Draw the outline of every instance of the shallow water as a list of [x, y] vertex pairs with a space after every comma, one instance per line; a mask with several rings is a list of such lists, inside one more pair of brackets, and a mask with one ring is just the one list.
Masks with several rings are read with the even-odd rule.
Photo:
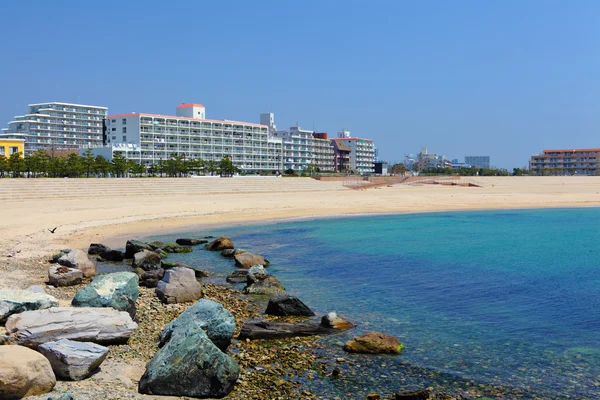
[[[340, 218], [230, 227], [156, 238], [166, 242], [181, 237], [200, 237], [211, 234], [232, 237], [237, 247], [267, 256], [272, 265], [268, 270], [282, 281], [290, 293], [297, 295], [319, 315], [334, 310], [359, 324], [352, 332], [323, 339], [331, 356], [345, 358], [365, 374], [338, 380], [327, 378], [306, 380], [318, 392], [342, 397], [346, 393], [390, 392], [421, 387], [432, 382], [463, 390], [482, 385], [499, 386], [524, 398], [600, 398], [600, 230], [600, 208], [467, 212]], [[372, 330], [398, 336], [406, 349], [400, 356], [350, 356], [343, 353], [340, 345], [351, 336]], [[233, 261], [199, 248], [190, 254], [174, 255], [169, 258], [200, 266], [224, 275], [233, 269]]]

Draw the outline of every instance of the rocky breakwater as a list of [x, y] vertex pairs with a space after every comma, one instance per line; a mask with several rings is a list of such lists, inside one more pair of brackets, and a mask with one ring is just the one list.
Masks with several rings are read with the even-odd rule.
[[228, 249], [234, 249], [234, 244], [232, 240], [230, 238], [226, 237], [220, 237], [207, 244], [206, 245], [206, 249], [212, 251], [220, 251]]
[[136, 274], [129, 272], [119, 272], [102, 275], [97, 277], [89, 284], [82, 289], [78, 291], [72, 301], [72, 306], [77, 307], [109, 307], [121, 311], [126, 311], [132, 318], [135, 317], [136, 309], [135, 303], [138, 297], [138, 283], [139, 279]]
[[147, 365], [146, 370], [139, 383], [139, 393], [149, 394], [193, 397], [202, 398], [221, 398], [230, 393], [239, 375], [240, 369], [236, 362], [220, 350], [218, 346], [211, 340], [209, 334], [218, 337], [221, 342], [224, 334], [233, 334], [232, 323], [233, 318], [230, 313], [210, 300], [200, 300], [199, 302], [166, 327], [160, 337], [162, 347]]
[[90, 277], [96, 275], [96, 265], [88, 257], [86, 253], [78, 249], [74, 249], [65, 254], [58, 258], [57, 263], [63, 266], [80, 270], [85, 277]]
[[10, 316], [6, 322], [6, 330], [12, 343], [26, 346], [34, 349], [44, 343], [65, 339], [80, 341], [88, 341], [103, 344], [125, 343], [137, 327], [137, 326], [128, 313], [109, 308], [71, 307], [55, 307], [47, 309], [32, 311], [28, 311]]
[[165, 271], [161, 264], [161, 255], [151, 250], [145, 249], [134, 254], [132, 264], [133, 272], [137, 274], [139, 278], [139, 285], [151, 288], [156, 287], [158, 283], [163, 277]]

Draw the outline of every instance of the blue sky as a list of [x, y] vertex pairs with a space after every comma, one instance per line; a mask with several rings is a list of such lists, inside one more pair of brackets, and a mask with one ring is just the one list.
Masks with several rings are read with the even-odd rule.
[[344, 127], [359, 137], [374, 138], [382, 159], [402, 161], [405, 153], [416, 153], [424, 144], [432, 152], [463, 160], [464, 155], [489, 155], [493, 165], [508, 168], [526, 165], [530, 156], [548, 148], [600, 147], [600, 2], [592, 0], [414, 1], [260, 1], [53, 1], [0, 1], [0, 124], [3, 128], [12, 117], [26, 112], [28, 103], [58, 101], [106, 105], [110, 113], [143, 112], [171, 114], [181, 102], [198, 102], [207, 106], [207, 117], [257, 122], [261, 112], [274, 112], [279, 129], [294, 125], [334, 134]]

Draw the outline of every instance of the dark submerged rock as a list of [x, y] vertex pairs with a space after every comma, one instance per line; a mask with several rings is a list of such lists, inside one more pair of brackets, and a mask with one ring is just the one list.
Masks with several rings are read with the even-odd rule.
[[183, 246], [196, 246], [194, 245], [204, 244], [208, 243], [208, 240], [204, 239], [195, 239], [185, 238], [181, 238], [176, 240], [176, 243]]
[[296, 297], [285, 293], [280, 293], [272, 296], [269, 300], [265, 313], [267, 314], [279, 316], [314, 316], [315, 314], [300, 300]]
[[91, 255], [98, 255], [104, 252], [112, 250], [110, 248], [102, 244], [96, 243], [91, 243], [88, 249], [88, 254]]

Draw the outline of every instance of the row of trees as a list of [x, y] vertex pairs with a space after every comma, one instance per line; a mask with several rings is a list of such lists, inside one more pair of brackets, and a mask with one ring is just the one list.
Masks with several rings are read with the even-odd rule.
[[[472, 176], [507, 176], [512, 174], [507, 169], [482, 168], [473, 167], [469, 168], [461, 168], [457, 170], [450, 168], [441, 168], [429, 169], [419, 172], [417, 164], [413, 168], [413, 172], [418, 172], [422, 175], [432, 174], [433, 175], [449, 175]], [[393, 165], [389, 168], [389, 172], [393, 174], [403, 174], [408, 171], [408, 170], [403, 163], [398, 163]], [[524, 169], [514, 168], [512, 175], [525, 175], [529, 173], [529, 170], [522, 168]]]
[[116, 177], [149, 175], [154, 176], [186, 176], [190, 173], [231, 176], [240, 171], [229, 158], [225, 157], [219, 162], [215, 161], [207, 161], [200, 159], [186, 160], [184, 156], [175, 156], [169, 159], [161, 160], [147, 169], [143, 164], [139, 164], [126, 158], [123, 154], [117, 152], [113, 154], [113, 158], [110, 162], [100, 155], [94, 156], [91, 150], [87, 149], [81, 157], [76, 153], [71, 153], [65, 157], [54, 157], [43, 150], [38, 151], [23, 158], [21, 153], [14, 153], [8, 157], [0, 156], [0, 177], [73, 177], [105, 177], [112, 176]]

